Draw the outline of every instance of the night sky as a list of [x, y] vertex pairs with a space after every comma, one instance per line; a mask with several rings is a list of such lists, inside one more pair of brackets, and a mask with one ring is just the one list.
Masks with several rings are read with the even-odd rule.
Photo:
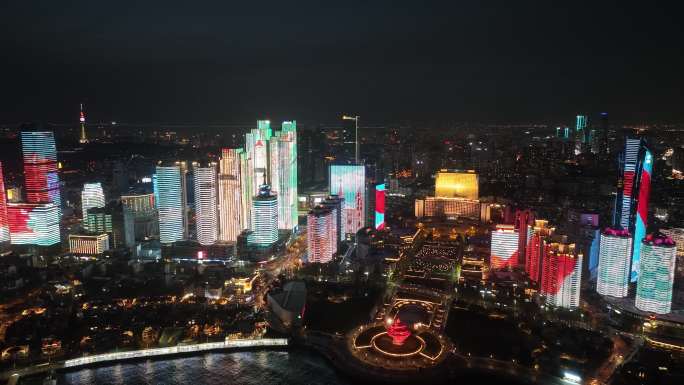
[[0, 122], [41, 121], [76, 122], [79, 101], [86, 101], [89, 121], [154, 122], [243, 122], [263, 117], [333, 122], [343, 112], [359, 113], [367, 121], [481, 121], [485, 122], [570, 121], [575, 113], [609, 111], [612, 121], [643, 122], [684, 120], [684, 38], [681, 10], [645, 1], [634, 4], [622, 1], [422, 1], [222, 1], [218, 2], [176, 1], [57, 1], [3, 1], [0, 5], [0, 59]]

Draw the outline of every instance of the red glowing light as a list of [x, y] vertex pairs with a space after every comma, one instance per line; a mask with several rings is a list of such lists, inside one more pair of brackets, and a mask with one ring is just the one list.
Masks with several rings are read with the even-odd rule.
[[400, 319], [396, 318], [390, 325], [387, 330], [387, 334], [392, 338], [392, 343], [395, 345], [403, 345], [406, 340], [411, 334], [406, 325], [402, 323]]

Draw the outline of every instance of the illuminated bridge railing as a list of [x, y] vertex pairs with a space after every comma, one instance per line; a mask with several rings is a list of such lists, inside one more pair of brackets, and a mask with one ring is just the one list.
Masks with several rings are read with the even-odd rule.
[[70, 368], [103, 362], [123, 360], [158, 356], [180, 354], [223, 349], [238, 348], [263, 347], [279, 347], [288, 345], [288, 340], [283, 338], [264, 338], [260, 339], [227, 340], [222, 342], [203, 343], [190, 345], [183, 345], [161, 348], [157, 348], [100, 354], [65, 360], [63, 367]]

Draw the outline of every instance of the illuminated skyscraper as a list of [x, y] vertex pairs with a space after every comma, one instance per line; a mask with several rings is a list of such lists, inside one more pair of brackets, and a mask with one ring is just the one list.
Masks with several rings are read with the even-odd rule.
[[221, 158], [219, 164], [218, 207], [219, 225], [219, 240], [225, 242], [236, 242], [238, 236], [242, 230], [241, 222], [242, 208], [242, 195], [240, 183], [240, 150], [236, 149], [227, 149], [223, 148]]
[[217, 230], [217, 183], [216, 166], [213, 162], [205, 167], [194, 167], [194, 192], [196, 219], [197, 235], [198, 242], [202, 245], [211, 245], [215, 243], [218, 237]]
[[59, 211], [61, 207], [61, 200], [55, 140], [53, 132], [21, 132], [26, 194], [27, 201], [31, 203], [38, 203], [53, 202]]
[[366, 222], [365, 211], [366, 204], [365, 183], [365, 167], [362, 165], [330, 165], [330, 193], [338, 195], [344, 199], [342, 203], [343, 211], [342, 215], [344, 219], [342, 227], [342, 231], [344, 235], [350, 234], [355, 235], [358, 230], [364, 227]]
[[548, 221], [544, 220], [535, 220], [532, 229], [532, 234], [526, 249], [525, 270], [532, 281], [538, 283], [540, 279], [541, 263], [545, 256], [548, 248], [549, 237], [550, 237], [556, 229], [548, 226]]
[[184, 223], [183, 219], [184, 213], [183, 196], [181, 184], [181, 173], [180, 166], [157, 166], [156, 169], [158, 197], [159, 224], [160, 240], [161, 243], [172, 243], [184, 239]]
[[251, 229], [251, 212], [253, 195], [252, 188], [253, 182], [252, 161], [248, 153], [244, 151], [240, 153], [240, 186], [242, 198], [242, 210], [240, 218], [241, 220], [241, 229]]
[[326, 263], [331, 260], [337, 244], [334, 214], [329, 208], [321, 206], [317, 206], [308, 213], [307, 220], [307, 240], [308, 262]]
[[10, 233], [8, 223], [7, 204], [7, 200], [4, 183], [4, 177], [2, 165], [0, 161], [0, 244], [5, 244], [10, 241]]
[[84, 184], [81, 196], [82, 200], [82, 208], [83, 226], [87, 231], [87, 218], [88, 210], [92, 208], [101, 208], [105, 207], [105, 199], [102, 186], [100, 182], [96, 182], [92, 183], [86, 183]]
[[249, 243], [259, 246], [270, 246], [278, 240], [278, 212], [277, 197], [271, 194], [270, 186], [266, 185], [262, 185], [257, 196], [252, 199], [251, 221], [252, 225], [251, 232], [248, 237]]
[[563, 239], [556, 242], [549, 243], [542, 264], [541, 294], [544, 296], [546, 305], [558, 307], [571, 308], [575, 308], [579, 306], [580, 294], [580, 288], [582, 268], [582, 254], [577, 254], [574, 244], [567, 242], [564, 236]]
[[274, 192], [278, 198], [278, 212], [279, 228], [289, 230], [294, 229], [297, 225], [298, 221], [297, 198], [297, 145], [296, 138], [297, 134], [295, 121], [284, 121], [281, 130], [276, 132], [270, 140], [269, 145], [270, 151], [269, 156], [270, 160], [269, 179], [272, 187], [274, 185]]
[[385, 184], [383, 183], [375, 186], [375, 229], [384, 229], [385, 225], [385, 199], [386, 195]]
[[16, 245], [26, 245], [51, 246], [60, 243], [60, 215], [59, 210], [55, 204], [49, 203], [7, 203], [8, 224], [10, 232], [11, 244]]
[[662, 234], [650, 234], [642, 240], [640, 270], [636, 293], [635, 305], [639, 310], [660, 314], [668, 314], [671, 310], [675, 268], [676, 254], [676, 245], [672, 238]]
[[580, 154], [584, 152], [585, 144], [587, 141], [587, 126], [588, 120], [586, 115], [577, 115], [576, 119], [575, 138], [575, 153], [576, 155]]
[[653, 164], [653, 157], [651, 153], [646, 147], [643, 139], [627, 138], [624, 150], [620, 158], [622, 174], [618, 185], [619, 189], [615, 204], [614, 221], [614, 226], [628, 229], [633, 235], [633, 247], [631, 255], [631, 271], [630, 278], [631, 282], [637, 281], [638, 277], [641, 242], [645, 236], [647, 223], [648, 203], [650, 192], [650, 183]]
[[187, 184], [189, 170], [188, 165], [186, 161], [176, 161], [175, 164], [178, 167], [180, 175], [181, 208], [182, 213], [182, 217], [183, 239], [188, 239], [189, 235], [189, 220], [190, 210], [188, 206], [188, 197], [189, 193], [188, 188], [188, 182]]
[[435, 197], [443, 197], [450, 198], [457, 197], [475, 200], [479, 199], [479, 187], [478, 176], [473, 170], [463, 171], [456, 171], [440, 170], [437, 174], [435, 188]]
[[512, 225], [497, 225], [496, 230], [491, 232], [491, 245], [490, 268], [493, 269], [498, 269], [514, 267], [518, 264], [518, 233]]
[[343, 213], [344, 213], [343, 206], [343, 199], [336, 195], [330, 195], [324, 200], [319, 204], [331, 210], [333, 217], [333, 225], [337, 242], [333, 244], [333, 252], [337, 252], [338, 248], [338, 243], [344, 239], [344, 235], [342, 230], [342, 226], [345, 220]]
[[516, 210], [515, 217], [515, 226], [518, 232], [519, 239], [518, 242], [518, 259], [517, 263], [521, 265], [525, 265], [526, 249], [528, 243], [532, 235], [532, 229], [530, 225], [534, 223], [534, 213], [530, 210]]
[[615, 229], [607, 228], [601, 233], [600, 240], [597, 286], [596, 290], [600, 294], [621, 298], [626, 297], [628, 293], [630, 270], [630, 257], [632, 249], [632, 238], [628, 231], [623, 229]]

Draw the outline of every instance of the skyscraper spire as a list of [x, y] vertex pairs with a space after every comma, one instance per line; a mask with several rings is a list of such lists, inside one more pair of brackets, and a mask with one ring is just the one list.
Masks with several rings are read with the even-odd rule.
[[86, 135], [85, 124], [85, 115], [83, 109], [83, 105], [81, 102], [80, 107], [80, 114], [79, 119], [81, 132], [80, 130], [80, 136], [79, 143], [83, 144], [88, 143], [88, 140]]

